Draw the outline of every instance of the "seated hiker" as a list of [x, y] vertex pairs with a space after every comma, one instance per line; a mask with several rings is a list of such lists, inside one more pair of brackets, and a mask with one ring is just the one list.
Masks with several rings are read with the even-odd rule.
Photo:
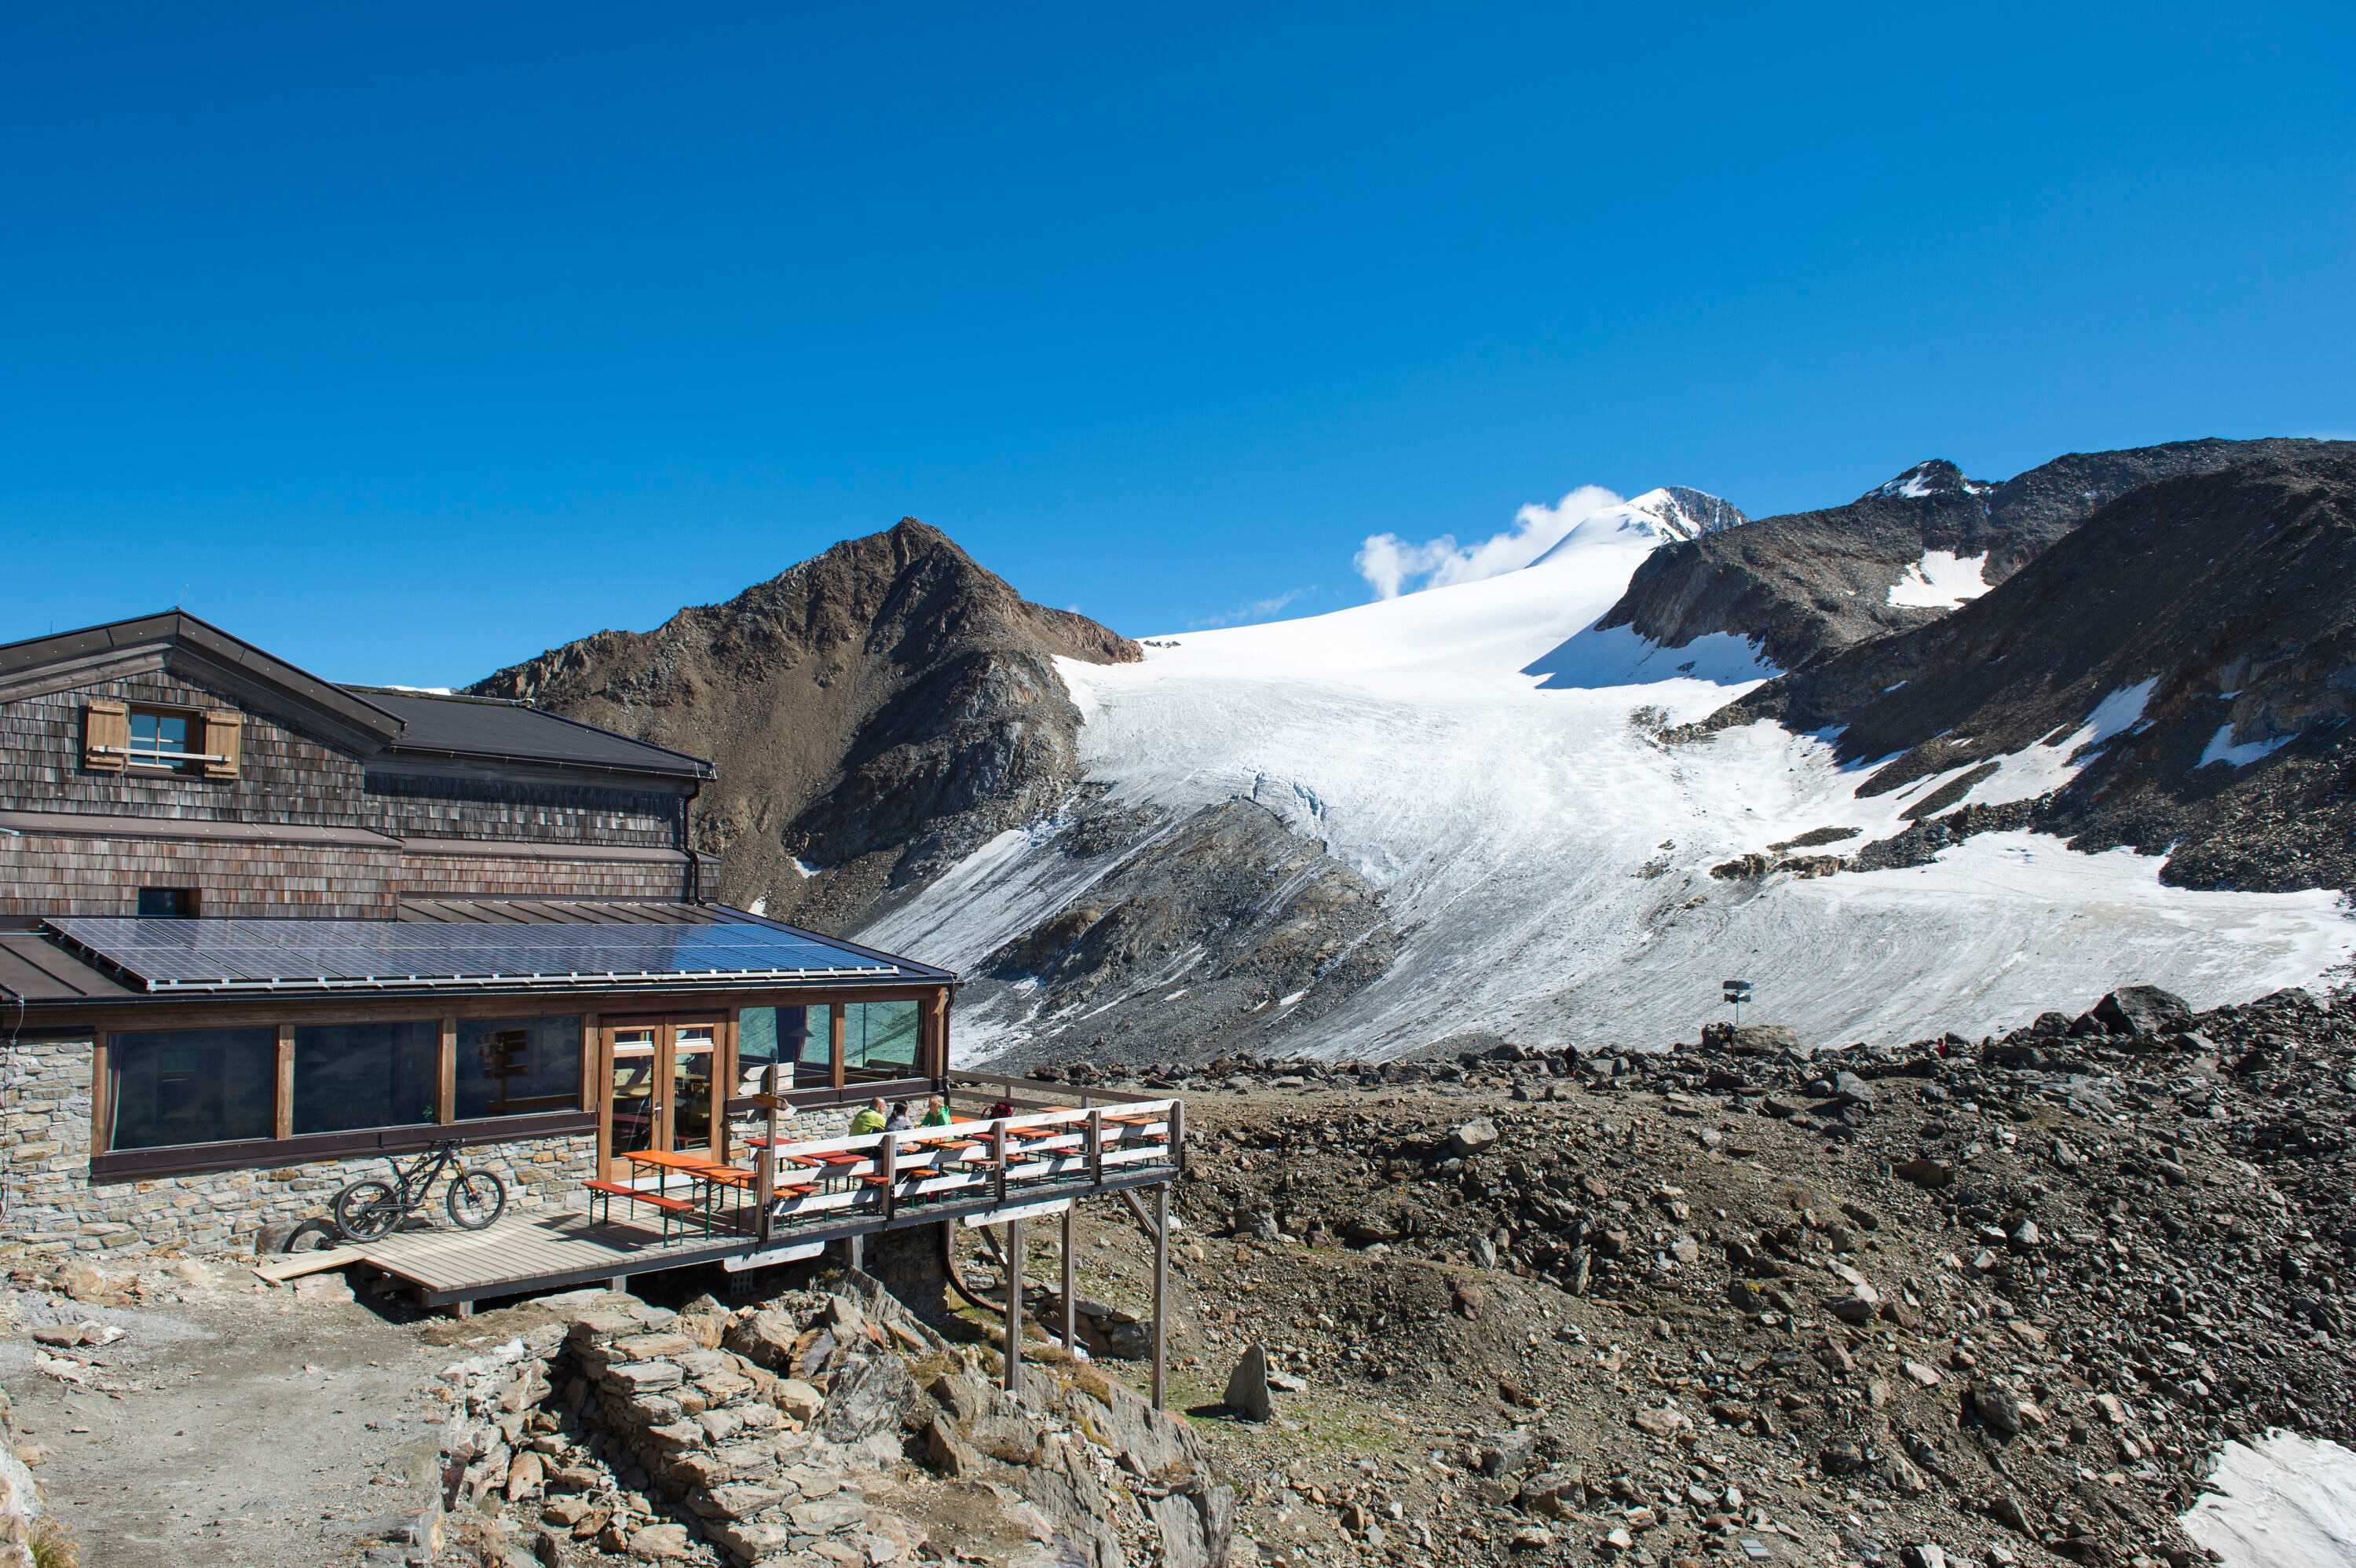
[[886, 1124], [886, 1103], [881, 1096], [873, 1099], [853, 1116], [849, 1127], [849, 1136], [858, 1136], [884, 1131]]
[[915, 1124], [908, 1112], [907, 1104], [905, 1100], [894, 1103], [882, 1130], [888, 1132], [903, 1132], [914, 1129]]
[[945, 1099], [937, 1094], [929, 1098], [926, 1111], [918, 1125], [925, 1127], [946, 1126], [950, 1125], [951, 1119]]

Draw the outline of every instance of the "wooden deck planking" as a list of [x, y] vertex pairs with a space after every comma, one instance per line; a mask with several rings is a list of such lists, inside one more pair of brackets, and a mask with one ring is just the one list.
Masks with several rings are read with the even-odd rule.
[[616, 1275], [644, 1271], [648, 1264], [668, 1268], [708, 1255], [721, 1255], [750, 1244], [752, 1237], [720, 1232], [709, 1238], [691, 1232], [665, 1243], [659, 1231], [622, 1221], [591, 1222], [586, 1215], [571, 1212], [504, 1222], [482, 1232], [404, 1232], [359, 1248], [363, 1261], [432, 1292], [473, 1291], [603, 1268]]
[[[373, 1243], [339, 1249], [345, 1262], [366, 1263], [442, 1301], [520, 1294], [562, 1285], [717, 1262], [760, 1249], [753, 1222], [758, 1207], [750, 1201], [724, 1204], [715, 1211], [711, 1233], [692, 1230], [666, 1241], [659, 1226], [626, 1218], [594, 1221], [585, 1212], [565, 1211], [507, 1219], [484, 1232], [439, 1228], [401, 1232]], [[974, 1211], [973, 1200], [987, 1200], [992, 1182], [987, 1174], [913, 1182], [936, 1200], [906, 1206], [887, 1221], [873, 1189], [833, 1193], [787, 1205], [768, 1246], [772, 1250], [801, 1244], [797, 1232], [819, 1238], [962, 1218]], [[1089, 1179], [1084, 1157], [1044, 1150], [1049, 1157], [1015, 1168], [1022, 1180], [1006, 1192], [1001, 1206], [1009, 1210], [1110, 1189]], [[1133, 1146], [1104, 1156], [1105, 1175], [1130, 1185], [1169, 1155], [1164, 1147]]]

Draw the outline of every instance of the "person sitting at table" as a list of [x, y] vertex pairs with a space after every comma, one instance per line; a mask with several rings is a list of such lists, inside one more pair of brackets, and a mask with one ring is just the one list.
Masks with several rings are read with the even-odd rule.
[[944, 1096], [935, 1095], [929, 1098], [926, 1109], [918, 1125], [926, 1127], [943, 1126], [950, 1125], [951, 1118]]
[[849, 1125], [849, 1136], [856, 1136], [883, 1132], [886, 1127], [886, 1102], [880, 1096], [872, 1100], [867, 1107], [863, 1108], [853, 1116]]
[[884, 1124], [883, 1130], [888, 1132], [903, 1132], [914, 1129], [915, 1124], [909, 1115], [906, 1101], [894, 1103], [888, 1118]]

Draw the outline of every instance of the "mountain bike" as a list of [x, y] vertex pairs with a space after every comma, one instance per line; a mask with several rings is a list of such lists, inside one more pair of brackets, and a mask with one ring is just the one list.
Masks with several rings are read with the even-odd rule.
[[339, 1189], [329, 1208], [337, 1228], [347, 1241], [368, 1242], [388, 1235], [424, 1203], [434, 1181], [446, 1170], [453, 1170], [444, 1202], [451, 1221], [461, 1229], [478, 1232], [495, 1223], [503, 1213], [508, 1196], [503, 1183], [493, 1171], [468, 1169], [457, 1164], [457, 1141], [437, 1142], [407, 1170], [390, 1157], [395, 1179], [362, 1179]]

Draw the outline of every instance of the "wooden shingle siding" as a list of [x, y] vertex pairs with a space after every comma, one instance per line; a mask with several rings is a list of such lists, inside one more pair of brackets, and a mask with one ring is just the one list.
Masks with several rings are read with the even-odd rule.
[[107, 838], [29, 832], [0, 839], [0, 914], [133, 915], [141, 886], [200, 889], [201, 913], [223, 917], [392, 918], [397, 907], [402, 859], [397, 849], [212, 843], [146, 837]]
[[[41, 811], [82, 810], [131, 816], [359, 827], [369, 826], [361, 789], [362, 770], [359, 757], [297, 734], [230, 698], [160, 670], [0, 703], [0, 805]], [[84, 766], [85, 711], [95, 699], [241, 713], [238, 777], [218, 779], [139, 768], [95, 770]]]
[[682, 844], [682, 798], [675, 793], [648, 793], [572, 785], [369, 772], [363, 784], [374, 830], [392, 836], [676, 848]]
[[403, 856], [401, 891], [404, 896], [422, 898], [496, 898], [580, 900], [675, 900], [681, 897], [687, 876], [684, 861], [610, 861], [449, 856]]
[[[395, 919], [402, 894], [430, 898], [682, 900], [699, 891], [696, 875], [685, 854], [687, 798], [674, 787], [635, 788], [627, 777], [571, 783], [459, 760], [445, 775], [369, 749], [367, 755], [293, 728], [308, 709], [288, 708], [284, 720], [245, 698], [181, 674], [169, 653], [88, 671], [80, 682], [16, 680], [0, 704], [0, 809], [19, 832], [0, 837], [0, 915], [135, 914], [140, 888], [196, 889], [200, 913], [211, 916]], [[185, 771], [91, 764], [93, 739], [121, 746], [127, 709], [149, 704], [201, 716], [190, 741], [221, 761]], [[498, 853], [497, 845], [532, 846], [537, 854]], [[269, 828], [308, 840], [273, 842]]]

